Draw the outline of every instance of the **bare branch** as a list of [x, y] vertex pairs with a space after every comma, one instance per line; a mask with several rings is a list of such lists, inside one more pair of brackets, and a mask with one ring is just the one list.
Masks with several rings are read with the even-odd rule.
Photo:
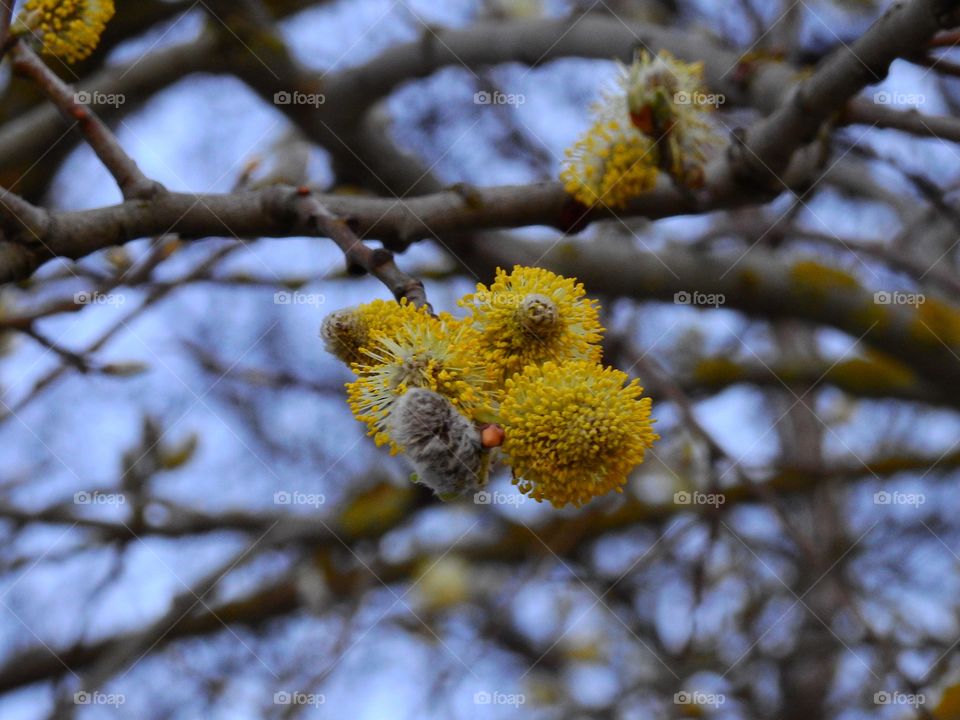
[[5, 235], [7, 242], [20, 241], [28, 245], [33, 244], [46, 234], [46, 230], [49, 222], [49, 216], [45, 211], [31, 204], [13, 192], [0, 187], [0, 227], [6, 231]]
[[708, 173], [707, 188], [713, 197], [722, 197], [731, 190], [746, 186], [764, 190], [774, 196], [783, 190], [784, 183], [781, 177], [797, 149], [814, 139], [827, 119], [844, 108], [850, 100], [866, 86], [880, 81], [887, 73], [890, 65], [895, 59], [912, 55], [920, 47], [924, 47], [939, 30], [957, 24], [956, 3], [937, 0], [912, 0], [892, 7], [851, 46], [845, 46], [826, 60], [810, 77], [802, 81], [770, 115], [754, 124], [741, 141], [731, 146], [727, 163], [720, 163]]
[[365, 245], [350, 228], [347, 222], [331, 213], [308, 188], [298, 189], [299, 203], [305, 216], [301, 222], [318, 233], [329, 237], [341, 248], [346, 258], [348, 272], [368, 272], [386, 285], [398, 301], [405, 298], [415, 305], [429, 307], [422, 282], [400, 271], [394, 261], [393, 253], [386, 249], [371, 249]]
[[13, 8], [13, 4], [12, 0], [3, 0], [0, 4], [0, 58], [1, 60], [8, 47], [9, 35], [12, 20]]
[[[616, 506], [602, 505], [575, 517], [557, 517], [534, 527], [521, 520], [498, 519], [504, 524], [499, 533], [491, 533], [491, 542], [460, 546], [457, 554], [474, 563], [512, 563], [547, 550], [561, 558], [572, 558], [593, 539], [645, 522], [653, 522], [675, 516], [678, 512], [703, 514], [715, 511], [708, 505], [679, 505], [673, 502], [650, 503], [631, 498]], [[290, 613], [301, 606], [295, 579], [288, 577], [261, 587], [246, 597], [193, 614], [185, 614], [171, 626], [157, 648], [179, 638], [220, 631], [225, 623], [258, 626], [270, 619]], [[783, 469], [766, 481], [767, 490], [780, 495], [806, 491], [823, 483], [867, 476], [885, 476], [912, 470], [925, 470], [933, 466], [944, 473], [960, 465], [960, 451], [943, 457], [888, 457], [865, 463], [854, 457], [827, 467]], [[16, 653], [0, 666], [0, 693], [65, 673], [64, 663], [75, 672], [124, 647], [141, 634], [136, 631], [92, 643], [57, 649], [55, 655], [46, 647], [34, 647]], [[341, 548], [363, 537], [378, 538], [410, 518], [400, 513], [394, 520], [360, 536], [339, 527], [326, 527], [311, 518], [282, 520], [264, 541], [274, 548], [285, 543], [305, 543], [317, 554]], [[327, 579], [332, 590], [342, 595], [363, 591], [373, 569], [381, 582], [390, 583], [406, 579], [423, 558], [336, 570], [333, 563], [326, 570], [339, 576]], [[752, 484], [724, 488], [725, 503], [722, 511], [757, 499], [757, 487]], [[209, 516], [210, 529], [237, 527], [222, 516]], [[245, 531], [264, 533], [275, 520], [273, 516], [265, 528], [262, 516], [256, 524], [242, 526]]]
[[75, 91], [56, 76], [24, 42], [16, 42], [10, 50], [15, 70], [20, 74], [31, 79], [48, 96], [64, 117], [77, 123], [91, 147], [114, 178], [126, 199], [149, 199], [164, 190], [160, 184], [147, 178], [122, 148], [114, 135], [90, 108], [77, 102]]

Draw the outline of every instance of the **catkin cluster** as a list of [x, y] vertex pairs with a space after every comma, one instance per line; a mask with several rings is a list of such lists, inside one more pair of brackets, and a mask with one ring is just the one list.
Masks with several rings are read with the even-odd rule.
[[618, 63], [619, 72], [616, 87], [604, 94], [600, 102], [593, 106], [594, 121], [587, 132], [568, 150], [561, 171], [561, 179], [568, 193], [585, 206], [603, 205], [612, 208], [624, 207], [631, 200], [655, 186], [659, 172], [663, 172], [684, 188], [696, 188], [703, 183], [705, 165], [715, 148], [721, 144], [720, 137], [707, 119], [708, 115], [722, 100], [722, 96], [705, 93], [702, 80], [702, 63], [682, 63], [665, 51], [653, 57], [645, 51], [637, 54], [630, 67]]
[[357, 376], [346, 388], [353, 416], [366, 424], [376, 443], [407, 454], [418, 479], [445, 500], [484, 487], [492, 461], [498, 460], [509, 466], [518, 489], [539, 501], [548, 500], [556, 506], [579, 505], [608, 492], [622, 490], [628, 475], [658, 436], [652, 430], [650, 398], [641, 398], [642, 388], [623, 373], [600, 365], [602, 332], [597, 302], [586, 297], [582, 284], [543, 269], [517, 266], [510, 273], [499, 269], [491, 286], [481, 284], [458, 302], [469, 314], [461, 319], [442, 312], [438, 317], [407, 303], [374, 302], [333, 312], [324, 321], [320, 333], [327, 350], [348, 364]]

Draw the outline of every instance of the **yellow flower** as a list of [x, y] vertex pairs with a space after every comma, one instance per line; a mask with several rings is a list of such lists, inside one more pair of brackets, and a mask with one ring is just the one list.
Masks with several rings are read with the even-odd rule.
[[585, 361], [571, 361], [560, 364], [548, 362], [541, 367], [533, 366], [506, 382], [507, 391], [499, 413], [506, 433], [502, 448], [513, 470], [514, 481], [521, 491], [539, 501], [548, 500], [558, 508], [572, 502], [576, 507], [613, 490], [620, 492], [629, 472], [644, 459], [645, 451], [658, 437], [652, 430], [651, 399], [641, 397], [642, 389], [636, 379], [626, 384], [626, 373]]
[[490, 375], [480, 359], [477, 346], [478, 334], [467, 324], [444, 314], [438, 318], [419, 311], [404, 318], [390, 335], [372, 335], [370, 344], [362, 349], [367, 360], [352, 364], [358, 379], [347, 384], [348, 402], [355, 417], [367, 425], [378, 446], [389, 442], [392, 455], [401, 450], [388, 434], [388, 417], [395, 401], [409, 389], [416, 387], [429, 389], [447, 398], [457, 410], [473, 421], [490, 410], [486, 400], [490, 385]]
[[594, 122], [589, 131], [567, 150], [560, 177], [567, 192], [585, 206], [602, 204], [612, 208], [624, 207], [633, 198], [653, 188], [656, 182], [659, 155], [652, 140], [634, 128], [625, 115], [621, 119], [601, 118]]
[[647, 134], [654, 134], [658, 128], [660, 132], [668, 130], [671, 123], [692, 113], [712, 111], [715, 105], [706, 101], [712, 97], [715, 101], [718, 96], [708, 96], [703, 85], [703, 62], [685, 63], [676, 59], [668, 51], [662, 51], [656, 56], [651, 56], [646, 50], [635, 54], [632, 64], [628, 67], [619, 63], [618, 93], [607, 97], [608, 102], [622, 102], [622, 97], [626, 97], [627, 109], [636, 126]]
[[70, 64], [87, 58], [97, 46], [108, 21], [113, 17], [115, 10], [113, 0], [28, 0], [18, 18], [14, 30], [19, 34], [31, 34], [40, 41], [44, 54], [59, 57]]
[[630, 67], [617, 63], [620, 71], [616, 88], [603, 94], [601, 101], [593, 106], [594, 123], [585, 135], [567, 152], [561, 175], [566, 191], [587, 207], [603, 203], [612, 208], [624, 207], [631, 199], [655, 187], [658, 169], [666, 172], [684, 186], [695, 187], [703, 182], [705, 164], [721, 139], [703, 116], [723, 100], [721, 96], [706, 94], [702, 82], [703, 63], [682, 63], [665, 51], [654, 57], [646, 52], [638, 53]]
[[495, 280], [488, 289], [484, 284], [477, 284], [477, 291], [462, 298], [459, 304], [471, 310], [473, 323], [480, 334], [479, 350], [484, 361], [501, 380], [521, 371], [527, 366], [551, 360], [559, 362], [574, 359], [599, 361], [602, 327], [599, 322], [597, 302], [585, 297], [584, 285], [541, 268], [515, 266], [510, 274], [498, 268]]
[[707, 93], [703, 83], [703, 62], [685, 63], [676, 59], [668, 52], [662, 51], [655, 57], [645, 51], [637, 53], [630, 67], [620, 65], [619, 94], [607, 97], [607, 103], [621, 103], [626, 98], [626, 110], [633, 125], [660, 145], [661, 167], [684, 186], [696, 186], [702, 181], [703, 169], [713, 149], [722, 142], [711, 124], [703, 118], [724, 100], [722, 96]]
[[323, 340], [326, 350], [351, 367], [355, 364], [366, 366], [374, 361], [361, 349], [370, 345], [373, 338], [392, 336], [405, 322], [412, 322], [417, 315], [429, 315], [427, 308], [418, 308], [403, 297], [399, 303], [379, 299], [354, 307], [349, 307], [334, 311], [325, 317], [320, 330], [320, 336]]

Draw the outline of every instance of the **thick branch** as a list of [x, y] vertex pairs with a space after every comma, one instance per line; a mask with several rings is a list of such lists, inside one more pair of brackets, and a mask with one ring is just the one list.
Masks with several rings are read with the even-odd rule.
[[[896, 399], [936, 405], [945, 405], [960, 408], [960, 397], [944, 394], [929, 384], [921, 381], [906, 368], [885, 360], [858, 358], [837, 362], [825, 360], [818, 363], [781, 361], [775, 361], [769, 364], [758, 361], [734, 361], [725, 356], [703, 358], [697, 363], [689, 377], [680, 379], [684, 389], [695, 395], [712, 394], [738, 383], [743, 383], [783, 390], [785, 385], [812, 389], [825, 385], [831, 385], [855, 397], [883, 399]], [[647, 387], [652, 394], [657, 388]]]
[[940, 29], [957, 23], [956, 2], [939, 0], [914, 0], [893, 6], [851, 46], [845, 46], [831, 56], [809, 77], [792, 90], [788, 101], [780, 103], [770, 115], [751, 126], [742, 142], [732, 145], [727, 162], [715, 165], [708, 177], [707, 187], [715, 198], [732, 188], [755, 187], [777, 195], [783, 188], [782, 175], [797, 149], [814, 139], [828, 118], [844, 109], [848, 102], [864, 88], [883, 79], [894, 59], [911, 55], [929, 42]]
[[[292, 237], [318, 234], [318, 229], [299, 208], [299, 190], [288, 186], [272, 186], [261, 190], [229, 194], [166, 193], [147, 202], [135, 201], [98, 209], [74, 212], [51, 212], [51, 221], [41, 239], [54, 256], [78, 259], [104, 248], [167, 232], [176, 233], [186, 240], [222, 235], [248, 237]], [[483, 229], [545, 225], [564, 230], [568, 220], [570, 200], [560, 184], [551, 182], [530, 185], [450, 190], [403, 200], [337, 195], [316, 195], [317, 200], [334, 215], [348, 219], [350, 229], [362, 238], [373, 237], [400, 251], [417, 240]], [[655, 219], [693, 212], [690, 199], [663, 182], [656, 189], [637, 198], [619, 216], [639, 216]], [[29, 276], [8, 267], [0, 248], [0, 283], [22, 280]], [[614, 217], [607, 208], [597, 208], [586, 213], [585, 221]], [[740, 203], [749, 203], [752, 199], [744, 195]]]
[[617, 243], [596, 243], [588, 249], [568, 241], [551, 246], [517, 241], [510, 249], [484, 248], [485, 255], [493, 262], [536, 263], [560, 273], [577, 277], [587, 285], [615, 296], [676, 301], [677, 293], [715, 295], [723, 306], [766, 318], [795, 318], [834, 327], [904, 362], [921, 377], [934, 378], [943, 392], [960, 393], [960, 310], [929, 297], [920, 305], [885, 304], [851, 276], [826, 265], [810, 261], [788, 263], [772, 252], [755, 248], [747, 254], [715, 255], [676, 249], [654, 255]]
[[49, 217], [45, 211], [31, 204], [13, 192], [0, 187], [0, 228], [5, 229], [5, 236], [8, 241], [21, 240], [27, 243], [31, 243], [38, 240], [46, 233]]

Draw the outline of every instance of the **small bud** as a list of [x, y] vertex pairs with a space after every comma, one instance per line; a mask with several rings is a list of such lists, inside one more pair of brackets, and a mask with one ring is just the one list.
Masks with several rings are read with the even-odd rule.
[[165, 470], [171, 470], [176, 469], [188, 463], [194, 456], [199, 444], [199, 437], [195, 434], [190, 434], [185, 440], [175, 445], [161, 446], [158, 453], [161, 467]]
[[320, 328], [320, 336], [324, 342], [326, 350], [348, 365], [359, 360], [362, 356], [360, 350], [368, 340], [368, 328], [354, 308], [344, 308], [332, 312], [325, 317]]
[[544, 337], [550, 335], [559, 322], [559, 311], [555, 302], [545, 295], [534, 293], [523, 298], [520, 307], [520, 321], [522, 326], [533, 335]]
[[130, 377], [139, 375], [149, 371], [152, 368], [146, 363], [135, 361], [126, 362], [108, 363], [99, 368], [101, 372], [106, 375], [118, 377]]
[[643, 133], [647, 135], [653, 135], [655, 130], [652, 109], [648, 106], [644, 106], [635, 110], [631, 109], [630, 114], [632, 124]]
[[496, 424], [489, 424], [481, 429], [481, 441], [483, 448], [488, 449], [501, 446], [505, 437], [505, 433], [502, 427]]

